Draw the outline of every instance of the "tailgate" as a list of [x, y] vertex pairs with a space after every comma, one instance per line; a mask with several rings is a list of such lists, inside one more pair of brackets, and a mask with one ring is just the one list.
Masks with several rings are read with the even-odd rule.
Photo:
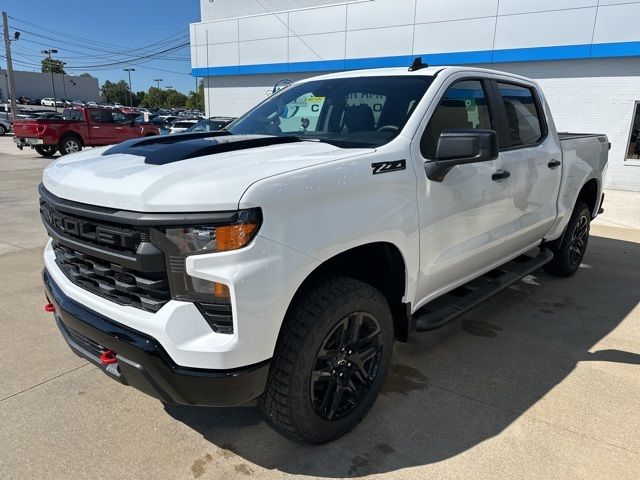
[[40, 136], [45, 132], [46, 128], [46, 124], [40, 122], [36, 120], [16, 120], [14, 124], [14, 133], [15, 137], [30, 138], [36, 138]]

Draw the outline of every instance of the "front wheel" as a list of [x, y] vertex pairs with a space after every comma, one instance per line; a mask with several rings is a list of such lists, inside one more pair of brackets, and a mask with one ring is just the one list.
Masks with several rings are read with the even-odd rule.
[[300, 297], [292, 307], [283, 325], [273, 358], [265, 391], [259, 401], [262, 410], [273, 425], [282, 432], [310, 443], [324, 443], [341, 436], [356, 426], [372, 406], [379, 393], [388, 371], [393, 347], [393, 321], [387, 301], [377, 289], [365, 283], [349, 278], [335, 278], [324, 282]]
[[581, 264], [585, 254], [589, 237], [590, 229], [591, 213], [588, 206], [583, 201], [578, 201], [575, 206], [568, 224], [562, 237], [548, 246], [554, 254], [553, 260], [544, 266], [544, 270], [553, 275], [561, 277], [568, 277], [573, 275], [577, 271]]
[[78, 152], [82, 150], [82, 144], [80, 140], [75, 136], [66, 136], [61, 139], [59, 146], [59, 148], [61, 155], [65, 155], [74, 153]]
[[5, 135], [7, 131], [6, 127], [2, 124], [0, 124], [0, 136], [4, 136]]
[[53, 157], [57, 151], [56, 147], [48, 145], [39, 145], [34, 147], [36, 152], [42, 156], [47, 157]]

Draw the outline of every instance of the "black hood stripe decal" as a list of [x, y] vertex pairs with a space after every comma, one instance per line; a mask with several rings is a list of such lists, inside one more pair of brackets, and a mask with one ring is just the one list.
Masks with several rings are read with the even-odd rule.
[[145, 157], [145, 164], [162, 165], [198, 157], [234, 151], [289, 143], [300, 142], [300, 139], [293, 137], [263, 136], [249, 135], [231, 135], [225, 132], [213, 132], [211, 133], [167, 135], [126, 141], [106, 150], [102, 155], [127, 154]]

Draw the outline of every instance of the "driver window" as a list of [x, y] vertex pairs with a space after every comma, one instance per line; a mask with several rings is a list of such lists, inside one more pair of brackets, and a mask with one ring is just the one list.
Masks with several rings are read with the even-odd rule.
[[452, 84], [446, 91], [432, 116], [421, 140], [421, 153], [426, 158], [434, 158], [439, 137], [444, 130], [455, 129], [493, 129], [485, 92], [481, 80], [463, 80]]
[[133, 120], [129, 117], [119, 112], [112, 112], [112, 116], [114, 124], [115, 123], [124, 124], [129, 124]]

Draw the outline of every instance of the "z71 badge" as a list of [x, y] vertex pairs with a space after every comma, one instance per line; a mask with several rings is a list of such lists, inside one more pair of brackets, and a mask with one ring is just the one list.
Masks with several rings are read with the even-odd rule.
[[372, 163], [371, 166], [373, 170], [373, 175], [385, 173], [402, 170], [406, 170], [406, 160], [402, 160], [392, 161]]

